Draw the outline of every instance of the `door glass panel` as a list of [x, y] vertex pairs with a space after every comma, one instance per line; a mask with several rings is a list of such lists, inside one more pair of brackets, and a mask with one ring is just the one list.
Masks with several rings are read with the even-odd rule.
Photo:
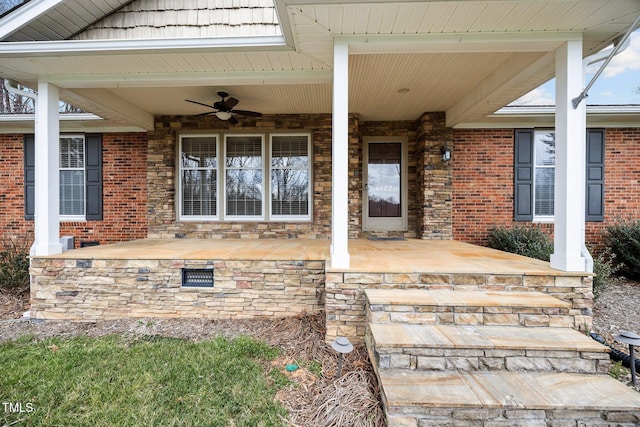
[[368, 217], [401, 217], [401, 169], [402, 147], [402, 143], [369, 143], [368, 176]]

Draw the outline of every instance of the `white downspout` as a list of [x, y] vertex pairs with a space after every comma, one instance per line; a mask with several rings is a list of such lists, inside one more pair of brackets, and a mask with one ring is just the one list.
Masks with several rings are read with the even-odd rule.
[[25, 96], [33, 99], [37, 102], [38, 99], [37, 94], [25, 91], [21, 89], [17, 88], [17, 82], [5, 78], [4, 81], [4, 85], [7, 91], [15, 95], [20, 96]]

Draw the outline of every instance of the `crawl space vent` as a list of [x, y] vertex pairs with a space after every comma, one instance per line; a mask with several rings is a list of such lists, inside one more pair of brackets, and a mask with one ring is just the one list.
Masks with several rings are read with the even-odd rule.
[[182, 269], [182, 286], [187, 287], [214, 287], [214, 269]]

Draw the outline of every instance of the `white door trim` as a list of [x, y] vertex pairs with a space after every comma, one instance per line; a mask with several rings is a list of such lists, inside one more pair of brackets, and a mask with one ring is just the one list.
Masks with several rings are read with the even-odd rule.
[[[408, 138], [403, 136], [374, 136], [374, 137], [363, 137], [363, 153], [362, 170], [363, 178], [362, 191], [363, 231], [408, 231]], [[368, 169], [369, 147], [370, 143], [401, 143], [401, 189], [400, 193], [401, 199], [401, 216], [396, 218], [369, 218], [368, 187]]]

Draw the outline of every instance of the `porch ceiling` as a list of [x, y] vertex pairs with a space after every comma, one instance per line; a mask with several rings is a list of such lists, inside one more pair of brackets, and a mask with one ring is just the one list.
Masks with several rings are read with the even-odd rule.
[[[60, 41], [64, 36], [42, 35], [38, 42], [0, 42], [0, 75], [34, 86], [39, 78], [62, 87], [61, 94], [65, 100], [123, 126], [152, 127], [152, 115], [202, 114], [207, 109], [183, 101], [189, 98], [206, 104], [217, 100], [216, 91], [224, 90], [241, 101], [237, 108], [271, 114], [331, 112], [332, 53], [334, 40], [350, 43], [350, 112], [359, 113], [363, 120], [414, 120], [426, 111], [446, 111], [449, 126], [456, 126], [478, 121], [552, 77], [554, 72], [554, 50], [565, 40], [583, 36], [585, 56], [607, 46], [622, 34], [640, 13], [640, 3], [635, 0], [545, 0], [357, 2], [351, 1], [275, 0], [285, 37], [274, 37], [112, 41], [99, 40]], [[71, 2], [58, 2], [51, 12], [33, 20], [26, 28], [51, 25], [45, 18]]]

